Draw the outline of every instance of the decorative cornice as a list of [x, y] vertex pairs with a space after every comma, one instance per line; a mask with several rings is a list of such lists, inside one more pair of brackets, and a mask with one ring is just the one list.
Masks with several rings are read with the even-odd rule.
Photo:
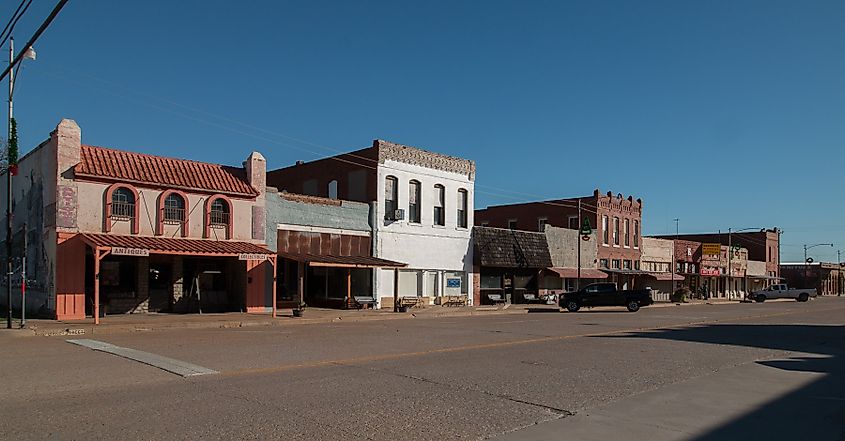
[[379, 163], [384, 163], [385, 160], [391, 160], [404, 163], [459, 174], [466, 175], [470, 180], [474, 180], [475, 172], [475, 163], [474, 161], [428, 151], [414, 147], [394, 143], [382, 140], [374, 140], [373, 147], [378, 149], [378, 157]]

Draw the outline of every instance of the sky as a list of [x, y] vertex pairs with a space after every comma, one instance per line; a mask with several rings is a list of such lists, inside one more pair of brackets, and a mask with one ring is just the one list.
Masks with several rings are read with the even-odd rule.
[[[802, 244], [835, 243], [810, 250], [815, 260], [836, 261], [836, 250], [845, 251], [845, 26], [845, 2], [835, 1], [459, 1], [145, 1], [71, 0], [36, 45], [38, 59], [24, 63], [15, 88], [15, 110], [22, 154], [44, 141], [63, 117], [78, 121], [84, 143], [237, 166], [254, 149], [264, 154], [271, 169], [369, 146], [376, 137], [477, 161], [476, 206], [587, 195], [596, 188], [644, 199], [643, 234], [674, 233], [676, 217], [681, 233], [768, 227], [783, 228], [783, 261], [802, 261]], [[14, 29], [18, 49], [53, 8], [53, 1], [37, 0]], [[0, 7], [5, 22], [19, 2], [13, 0]]]

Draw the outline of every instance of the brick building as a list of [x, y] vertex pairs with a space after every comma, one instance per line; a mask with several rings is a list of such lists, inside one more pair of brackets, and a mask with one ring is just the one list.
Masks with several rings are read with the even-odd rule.
[[845, 294], [845, 263], [814, 262], [809, 264], [803, 263], [785, 263], [781, 265], [781, 273], [784, 280], [790, 287], [801, 288], [816, 288], [818, 295], [841, 295]]
[[375, 139], [371, 147], [311, 162], [299, 162], [295, 165], [272, 171], [267, 174], [268, 183], [279, 190], [326, 198], [363, 202], [372, 205], [372, 257], [408, 265], [400, 270], [384, 268], [373, 270], [373, 287], [379, 306], [392, 308], [395, 295], [415, 299], [424, 304], [437, 303], [439, 298], [446, 296], [450, 299], [459, 297], [468, 302], [473, 301], [468, 288], [472, 285], [472, 257], [471, 234], [474, 223], [473, 208], [475, 165], [473, 161]]
[[[591, 196], [492, 206], [482, 209], [476, 210], [475, 217], [477, 225], [532, 231], [544, 231], [544, 225], [574, 229], [578, 229], [584, 218], [588, 219], [593, 230], [597, 232], [598, 243], [597, 248], [598, 267], [609, 271], [617, 282], [624, 286], [635, 276], [641, 273], [641, 228], [643, 201], [632, 196], [625, 197], [621, 194], [613, 195], [612, 191], [603, 194], [597, 188]], [[581, 219], [579, 223], [578, 201], [581, 205]]]
[[78, 319], [110, 313], [160, 311], [164, 312], [221, 311], [274, 312], [272, 281], [275, 270], [275, 257], [264, 246], [265, 160], [254, 151], [239, 168], [142, 154], [81, 144], [81, 130], [73, 120], [62, 120], [48, 139], [20, 159], [18, 176], [13, 178], [13, 259], [26, 255], [28, 293], [26, 307], [29, 312], [58, 319]]
[[744, 248], [748, 251], [747, 260], [766, 262], [766, 276], [774, 279], [780, 277], [779, 240], [780, 230], [775, 228], [756, 231], [733, 233], [729, 234], [728, 232], [671, 235], [654, 236], [669, 239], [681, 239], [703, 243], [718, 243], [722, 245]]

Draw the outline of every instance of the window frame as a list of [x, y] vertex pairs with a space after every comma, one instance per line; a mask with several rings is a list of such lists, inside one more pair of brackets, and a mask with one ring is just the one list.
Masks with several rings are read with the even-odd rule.
[[[384, 178], [384, 188], [383, 197], [385, 210], [384, 215], [384, 220], [395, 220], [395, 212], [399, 206], [399, 181], [397, 177], [392, 175], [389, 175]], [[388, 199], [388, 189], [392, 193], [393, 199]]]
[[444, 185], [438, 183], [433, 186], [434, 190], [434, 203], [432, 208], [433, 220], [433, 225], [438, 226], [445, 226], [445, 218], [446, 204], [445, 200], [446, 190]]
[[467, 229], [469, 225], [468, 220], [469, 196], [468, 190], [463, 188], [459, 188], [457, 192], [458, 199], [456, 204], [457, 208], [456, 212], [457, 218], [457, 228], [463, 229]]
[[[408, 193], [409, 197], [408, 204], [408, 223], [420, 224], [422, 219], [422, 194], [421, 190], [422, 186], [421, 182], [417, 180], [409, 180], [409, 189]], [[417, 202], [412, 203], [412, 199]]]

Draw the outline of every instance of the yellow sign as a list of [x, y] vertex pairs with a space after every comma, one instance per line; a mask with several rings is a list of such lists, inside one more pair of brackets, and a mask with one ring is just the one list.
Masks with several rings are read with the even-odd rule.
[[702, 246], [702, 254], [707, 255], [721, 255], [721, 245], [718, 243], [703, 243]]

